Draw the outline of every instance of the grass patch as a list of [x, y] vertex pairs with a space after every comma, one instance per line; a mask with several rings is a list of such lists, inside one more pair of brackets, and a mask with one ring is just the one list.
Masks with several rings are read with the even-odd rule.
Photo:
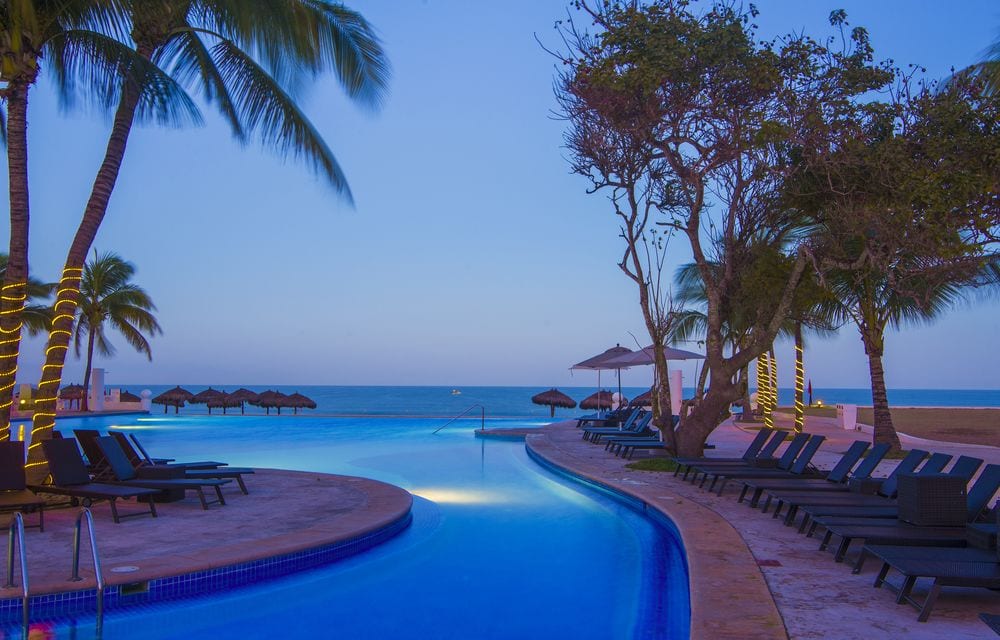
[[[884, 459], [892, 460], [895, 459], [897, 460], [905, 458], [909, 451], [907, 450], [896, 450], [890, 451], [884, 456]], [[862, 457], [867, 457], [871, 452], [870, 448], [863, 453]]]
[[673, 459], [662, 457], [650, 458], [626, 464], [626, 468], [634, 470], [666, 472], [674, 472], [677, 468], [677, 464]]
[[[996, 446], [1000, 443], [1000, 409], [994, 408], [894, 408], [890, 409], [895, 430], [912, 436], [934, 440], [973, 444]], [[858, 407], [858, 422], [869, 425], [874, 424], [872, 407]]]

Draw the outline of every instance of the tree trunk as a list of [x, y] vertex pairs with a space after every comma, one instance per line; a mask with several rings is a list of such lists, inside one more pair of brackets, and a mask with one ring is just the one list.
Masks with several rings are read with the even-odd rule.
[[704, 452], [704, 445], [707, 438], [720, 423], [719, 418], [723, 413], [739, 395], [739, 390], [733, 382], [731, 372], [718, 372], [714, 370], [711, 373], [711, 382], [704, 397], [687, 416], [684, 423], [677, 433], [677, 455], [681, 457], [701, 457]]
[[706, 383], [708, 378], [709, 370], [707, 363], [704, 363], [699, 374], [696, 391], [696, 397], [700, 399], [704, 395]]
[[758, 355], [757, 360], [757, 378], [758, 388], [757, 392], [758, 396], [757, 403], [760, 414], [766, 428], [773, 428], [773, 423], [770, 408], [770, 391], [769, 356], [766, 352]]
[[[68, 253], [54, 307], [55, 315], [46, 346], [46, 359], [39, 384], [33, 419], [31, 443], [26, 466], [30, 482], [40, 482], [47, 474], [47, 467], [40, 446], [42, 441], [50, 438], [55, 422], [56, 398], [69, 345], [73, 323], [79, 303], [79, 294], [84, 263], [104, 217], [121, 167], [139, 98], [138, 89], [126, 83], [114, 120], [105, 155], [96, 177], [83, 216]], [[138, 52], [148, 58], [152, 51]]]
[[667, 452], [676, 453], [676, 436], [673, 421], [671, 394], [669, 386], [669, 376], [666, 359], [663, 352], [663, 341], [662, 336], [657, 336], [653, 341], [654, 355], [654, 374], [657, 384], [653, 396], [654, 424], [658, 430]]
[[88, 335], [87, 360], [86, 361], [83, 385], [83, 396], [81, 402], [81, 412], [89, 412], [89, 387], [92, 368], [93, 355], [95, 340], [95, 330], [93, 325], [91, 325]]
[[26, 296], [28, 268], [29, 195], [28, 174], [27, 115], [29, 86], [35, 79], [31, 78], [12, 80], [6, 89], [7, 115], [7, 145], [9, 184], [10, 233], [7, 270], [0, 294], [0, 441], [10, 440], [11, 435], [10, 418], [16, 381], [23, 312]]
[[743, 421], [752, 421], [752, 407], [749, 389], [749, 365], [745, 365], [740, 369], [739, 378], [739, 385], [740, 399], [742, 406], [743, 412], [741, 417]]
[[882, 350], [874, 348], [868, 353], [871, 382], [874, 416], [874, 423], [873, 444], [887, 443], [895, 450], [901, 450], [901, 444], [893, 425], [887, 397], [882, 360]]
[[773, 421], [773, 414], [778, 406], [778, 391], [777, 372], [776, 355], [772, 344], [769, 350], [769, 403], [770, 411]]
[[795, 408], [794, 431], [798, 433], [803, 431], [804, 423], [804, 373], [803, 350], [803, 335], [801, 322], [796, 322], [794, 331], [795, 365], [795, 375], [794, 404]]

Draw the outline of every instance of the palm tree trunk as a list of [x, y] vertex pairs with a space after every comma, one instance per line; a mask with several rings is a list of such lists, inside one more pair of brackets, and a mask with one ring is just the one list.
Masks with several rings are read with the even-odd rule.
[[28, 93], [31, 80], [13, 80], [5, 90], [7, 105], [7, 139], [9, 186], [10, 232], [8, 265], [0, 296], [0, 441], [9, 440], [11, 435], [10, 417], [17, 371], [23, 312], [26, 296], [28, 269], [29, 192], [28, 177], [27, 121]]
[[888, 402], [883, 369], [881, 349], [873, 349], [868, 353], [874, 414], [874, 423], [873, 444], [887, 443], [895, 450], [901, 450], [901, 445], [893, 424]]
[[778, 405], [778, 393], [777, 372], [776, 355], [772, 344], [769, 353], [769, 405], [772, 416]]
[[762, 353], [757, 357], [758, 409], [762, 416], [765, 427], [772, 428], [773, 424], [770, 407], [770, 394], [769, 353]]
[[803, 350], [803, 334], [801, 322], [796, 322], [794, 331], [795, 365], [795, 396], [794, 401], [795, 409], [794, 430], [797, 434], [803, 431], [804, 423], [804, 373]]
[[89, 386], [92, 368], [96, 329], [92, 324], [88, 336], [87, 358], [86, 362], [83, 385], [83, 395], [81, 403], [81, 412], [89, 412]]
[[741, 396], [741, 403], [743, 408], [742, 421], [750, 421], [752, 417], [752, 409], [749, 388], [749, 365], [746, 365], [740, 369], [739, 378], [739, 388]]
[[[84, 263], [104, 217], [120, 170], [140, 95], [134, 86], [127, 84], [123, 88], [122, 97], [116, 112], [105, 155], [96, 177], [83, 216], [68, 253], [54, 307], [55, 315], [46, 346], [46, 359], [39, 384], [33, 419], [31, 443], [26, 466], [30, 482], [40, 482], [48, 472], [40, 445], [42, 441], [50, 438], [55, 422], [56, 395], [61, 381], [62, 371], [69, 345], [73, 323], [78, 306], [81, 280]], [[140, 51], [140, 55], [148, 58], [152, 51]]]
[[672, 403], [667, 365], [663, 350], [663, 338], [658, 336], [658, 340], [654, 338], [654, 373], [657, 383], [657, 387], [653, 397], [654, 423], [660, 434], [660, 438], [668, 452], [676, 453], [676, 441], [673, 423]]

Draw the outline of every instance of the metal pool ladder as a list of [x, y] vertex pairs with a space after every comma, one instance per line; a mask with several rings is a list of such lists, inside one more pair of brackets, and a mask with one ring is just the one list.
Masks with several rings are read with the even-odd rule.
[[454, 422], [467, 415], [477, 408], [481, 410], [481, 430], [485, 428], [485, 406], [478, 404], [476, 404], [471, 406], [461, 413], [452, 418], [447, 422], [432, 432], [436, 434], [443, 429]]
[[97, 637], [101, 636], [103, 624], [104, 584], [94, 527], [93, 518], [90, 509], [82, 508], [76, 519], [74, 531], [72, 573], [69, 581], [82, 581], [79, 572], [81, 532], [83, 519], [87, 520], [89, 536], [91, 546], [93, 566], [96, 578], [96, 596], [97, 610], [96, 621]]
[[23, 635], [27, 636], [29, 624], [29, 595], [27, 561], [25, 545], [23, 517], [20, 512], [15, 512], [8, 530], [8, 545], [7, 556], [8, 568], [5, 588], [14, 588], [14, 546], [18, 546], [21, 572], [23, 619], [22, 617]]

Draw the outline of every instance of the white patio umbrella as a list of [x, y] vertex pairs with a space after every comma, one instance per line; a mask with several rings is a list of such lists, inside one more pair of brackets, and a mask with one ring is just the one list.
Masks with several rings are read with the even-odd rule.
[[620, 357], [625, 357], [634, 352], [629, 349], [618, 344], [616, 346], [608, 349], [601, 353], [578, 363], [570, 367], [571, 370], [583, 369], [586, 370], [596, 370], [598, 373], [598, 389], [601, 388], [600, 374], [602, 370], [618, 370], [619, 394], [621, 394], [620, 369], [628, 369], [630, 365], [614, 364], [610, 365], [607, 363]]
[[[655, 350], [652, 344], [642, 349], [627, 354], [623, 354], [606, 361], [606, 366], [620, 366], [624, 368], [635, 366], [649, 365], [654, 363]], [[662, 350], [667, 361], [676, 360], [705, 359], [704, 355], [667, 346]], [[654, 387], [656, 382], [654, 378]]]

